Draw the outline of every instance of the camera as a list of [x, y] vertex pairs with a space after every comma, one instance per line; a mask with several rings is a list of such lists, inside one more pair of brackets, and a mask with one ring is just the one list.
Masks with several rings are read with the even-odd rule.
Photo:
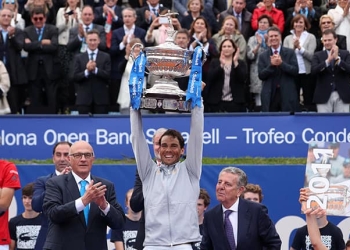
[[162, 24], [169, 24], [169, 22], [168, 17], [159, 17], [159, 23]]
[[66, 15], [70, 15], [74, 14], [74, 11], [72, 10], [70, 11], [65, 13]]

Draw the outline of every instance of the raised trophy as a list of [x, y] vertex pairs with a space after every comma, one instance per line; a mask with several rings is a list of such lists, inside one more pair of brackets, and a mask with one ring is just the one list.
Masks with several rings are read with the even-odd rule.
[[[178, 83], [173, 79], [177, 77], [184, 77], [191, 67], [194, 68], [192, 62], [192, 56], [194, 52], [180, 47], [174, 43], [174, 35], [176, 32], [172, 24], [172, 20], [171, 16], [175, 14], [169, 12], [166, 14], [159, 17], [168, 20], [169, 26], [167, 29], [167, 37], [165, 42], [157, 46], [149, 47], [144, 48], [145, 56], [138, 61], [134, 57], [135, 65], [136, 63], [135, 71], [139, 71], [143, 64], [148, 70], [150, 74], [161, 76], [150, 89], [143, 89], [140, 98], [139, 108], [144, 109], [159, 111], [186, 112], [190, 112], [193, 98], [185, 98], [190, 95], [179, 88]], [[200, 95], [200, 89], [198, 92], [198, 86], [201, 86], [201, 68], [202, 62], [201, 58], [202, 54], [202, 50], [200, 47], [200, 58], [196, 60], [197, 66], [197, 70], [191, 73], [189, 84], [190, 90]], [[137, 87], [135, 84], [140, 79], [142, 72], [138, 72], [139, 79], [135, 75], [134, 79], [130, 78], [130, 92], [133, 93]], [[138, 43], [131, 48], [131, 54], [133, 57], [133, 50], [135, 46], [143, 46]], [[191, 78], [193, 83], [191, 89], [190, 86]], [[198, 85], [198, 81], [200, 81], [200, 85]]]

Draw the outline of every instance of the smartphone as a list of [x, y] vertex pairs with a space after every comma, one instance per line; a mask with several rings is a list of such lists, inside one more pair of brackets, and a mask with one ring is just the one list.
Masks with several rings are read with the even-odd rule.
[[169, 24], [169, 22], [168, 17], [159, 17], [159, 24]]
[[65, 13], [66, 15], [70, 15], [74, 14], [74, 11], [72, 10], [70, 11]]

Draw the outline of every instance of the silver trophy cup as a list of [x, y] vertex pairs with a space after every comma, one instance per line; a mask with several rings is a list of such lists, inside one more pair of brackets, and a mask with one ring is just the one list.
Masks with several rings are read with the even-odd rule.
[[[175, 13], [168, 13], [162, 16], [168, 18], [169, 26], [167, 30], [167, 40], [162, 44], [157, 46], [149, 47], [144, 49], [147, 58], [146, 63], [146, 67], [150, 73], [162, 77], [149, 89], [144, 89], [141, 99], [141, 109], [178, 112], [190, 112], [191, 103], [186, 101], [186, 92], [180, 89], [174, 78], [186, 76], [186, 74], [190, 68], [193, 52], [182, 48], [175, 44], [173, 36], [176, 32], [173, 27], [171, 17]], [[134, 46], [140, 46], [140, 44], [135, 44], [131, 50], [133, 55], [133, 50]]]

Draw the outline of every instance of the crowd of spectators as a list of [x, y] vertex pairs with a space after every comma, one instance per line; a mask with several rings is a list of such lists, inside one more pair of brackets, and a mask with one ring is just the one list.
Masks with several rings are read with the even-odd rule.
[[[203, 91], [205, 112], [242, 112], [281, 111], [293, 112], [306, 111], [316, 111], [314, 96], [316, 81], [312, 71], [312, 62], [315, 52], [324, 50], [322, 39], [322, 32], [332, 28], [337, 34], [336, 44], [340, 51], [350, 49], [350, 40], [346, 37], [349, 33], [350, 19], [348, 0], [157, 0], [27, 0], [3, 0], [0, 21], [2, 33], [0, 37], [0, 59], [6, 67], [8, 75], [1, 73], [0, 86], [0, 114], [68, 114], [76, 112], [83, 113], [127, 113], [129, 100], [127, 83], [133, 61], [129, 59], [131, 44], [140, 43], [147, 47], [159, 45], [166, 40], [168, 24], [161, 23], [159, 16], [171, 10], [179, 14], [172, 18], [173, 27], [181, 34], [187, 34], [187, 39], [180, 36], [179, 41], [187, 44], [187, 49], [192, 50], [201, 43], [207, 59], [203, 65], [203, 82], [207, 84]], [[259, 57], [264, 54], [269, 55], [273, 66], [281, 68], [271, 81], [274, 89], [266, 89], [268, 80], [259, 66]], [[274, 38], [269, 41], [268, 30], [276, 26], [280, 39], [275, 41], [280, 48], [274, 52], [269, 49]], [[282, 72], [285, 64], [295, 66], [294, 59], [298, 66], [298, 74]], [[87, 33], [97, 29], [99, 35], [96, 41], [87, 42]], [[149, 74], [144, 86], [151, 87], [156, 78]], [[262, 102], [268, 98], [268, 103], [282, 102], [272, 108]], [[290, 49], [295, 54], [287, 57], [283, 54]], [[288, 87], [284, 81], [284, 74], [288, 75]], [[263, 64], [264, 70], [272, 66]], [[272, 95], [280, 92], [278, 97]]]

